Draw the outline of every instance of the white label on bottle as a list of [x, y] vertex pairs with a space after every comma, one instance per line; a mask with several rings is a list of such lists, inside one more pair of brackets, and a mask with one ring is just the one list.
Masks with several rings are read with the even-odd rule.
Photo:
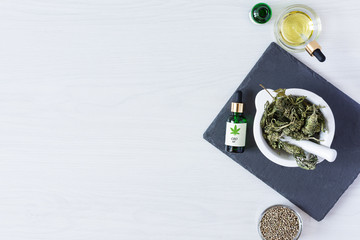
[[246, 134], [246, 128], [247, 124], [245, 123], [233, 123], [227, 122], [226, 127], [225, 145], [230, 146], [239, 147], [243, 147], [245, 146]]

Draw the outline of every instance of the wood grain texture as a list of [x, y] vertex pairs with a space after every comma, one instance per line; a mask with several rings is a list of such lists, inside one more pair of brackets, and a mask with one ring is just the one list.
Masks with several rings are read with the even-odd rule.
[[[14, 240], [35, 239], [60, 239], [89, 240], [104, 239], [149, 240], [257, 239], [256, 221], [262, 210], [271, 204], [289, 202], [235, 163], [228, 159], [202, 139], [202, 133], [269, 44], [273, 39], [272, 27], [274, 20], [263, 26], [253, 25], [248, 19], [248, 11], [257, 1], [213, 0], [176, 0], [172, 1], [156, 0], [3, 0], [0, 4], [0, 200], [0, 239]], [[323, 31], [319, 40], [327, 57], [326, 63], [320, 63], [305, 54], [295, 54], [298, 58], [359, 103], [360, 50], [359, 46], [360, 32], [355, 27], [360, 6], [357, 1], [306, 1], [301, 2], [314, 7], [323, 21]], [[360, 183], [357, 179], [325, 219], [320, 224], [303, 213], [304, 225], [302, 239], [358, 239], [360, 210]], [[268, 1], [274, 11], [274, 16], [293, 1]]]

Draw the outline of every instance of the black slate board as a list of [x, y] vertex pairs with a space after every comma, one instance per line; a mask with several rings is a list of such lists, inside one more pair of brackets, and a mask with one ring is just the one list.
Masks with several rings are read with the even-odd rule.
[[[318, 221], [322, 220], [349, 186], [358, 176], [360, 169], [360, 105], [276, 44], [272, 42], [267, 49], [241, 84], [238, 89], [243, 91], [243, 100], [245, 104], [245, 115], [248, 119], [247, 140], [246, 151], [241, 154], [231, 154], [224, 151], [225, 127], [226, 121], [230, 113], [230, 107], [231, 97], [208, 128], [204, 134], [204, 138], [213, 145], [249, 171]], [[332, 163], [325, 161], [317, 165], [316, 170], [308, 171], [297, 168], [282, 167], [270, 161], [261, 153], [257, 147], [252, 134], [253, 128], [252, 122], [255, 114], [254, 98], [261, 89], [259, 83], [271, 89], [286, 88], [301, 88], [309, 90], [321, 96], [328, 104], [332, 110], [335, 117], [336, 133], [331, 147], [338, 151], [337, 159]]]

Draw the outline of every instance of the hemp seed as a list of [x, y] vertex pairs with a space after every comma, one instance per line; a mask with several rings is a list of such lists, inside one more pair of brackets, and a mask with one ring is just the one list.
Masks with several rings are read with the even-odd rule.
[[263, 214], [260, 220], [259, 226], [259, 230], [264, 240], [292, 240], [297, 239], [301, 230], [301, 226], [300, 225], [301, 221], [295, 211], [285, 206], [280, 205], [276, 205], [267, 209]]

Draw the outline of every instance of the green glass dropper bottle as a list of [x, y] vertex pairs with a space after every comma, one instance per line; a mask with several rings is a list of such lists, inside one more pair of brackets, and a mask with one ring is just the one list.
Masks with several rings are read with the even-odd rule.
[[257, 3], [252, 9], [249, 14], [250, 18], [250, 20], [256, 24], [263, 24], [267, 22], [271, 19], [272, 13], [270, 6], [264, 3]]
[[247, 121], [243, 113], [242, 92], [240, 91], [236, 91], [234, 100], [231, 104], [231, 114], [228, 119], [226, 124], [225, 149], [226, 151], [234, 153], [243, 153], [245, 149], [246, 133]]

